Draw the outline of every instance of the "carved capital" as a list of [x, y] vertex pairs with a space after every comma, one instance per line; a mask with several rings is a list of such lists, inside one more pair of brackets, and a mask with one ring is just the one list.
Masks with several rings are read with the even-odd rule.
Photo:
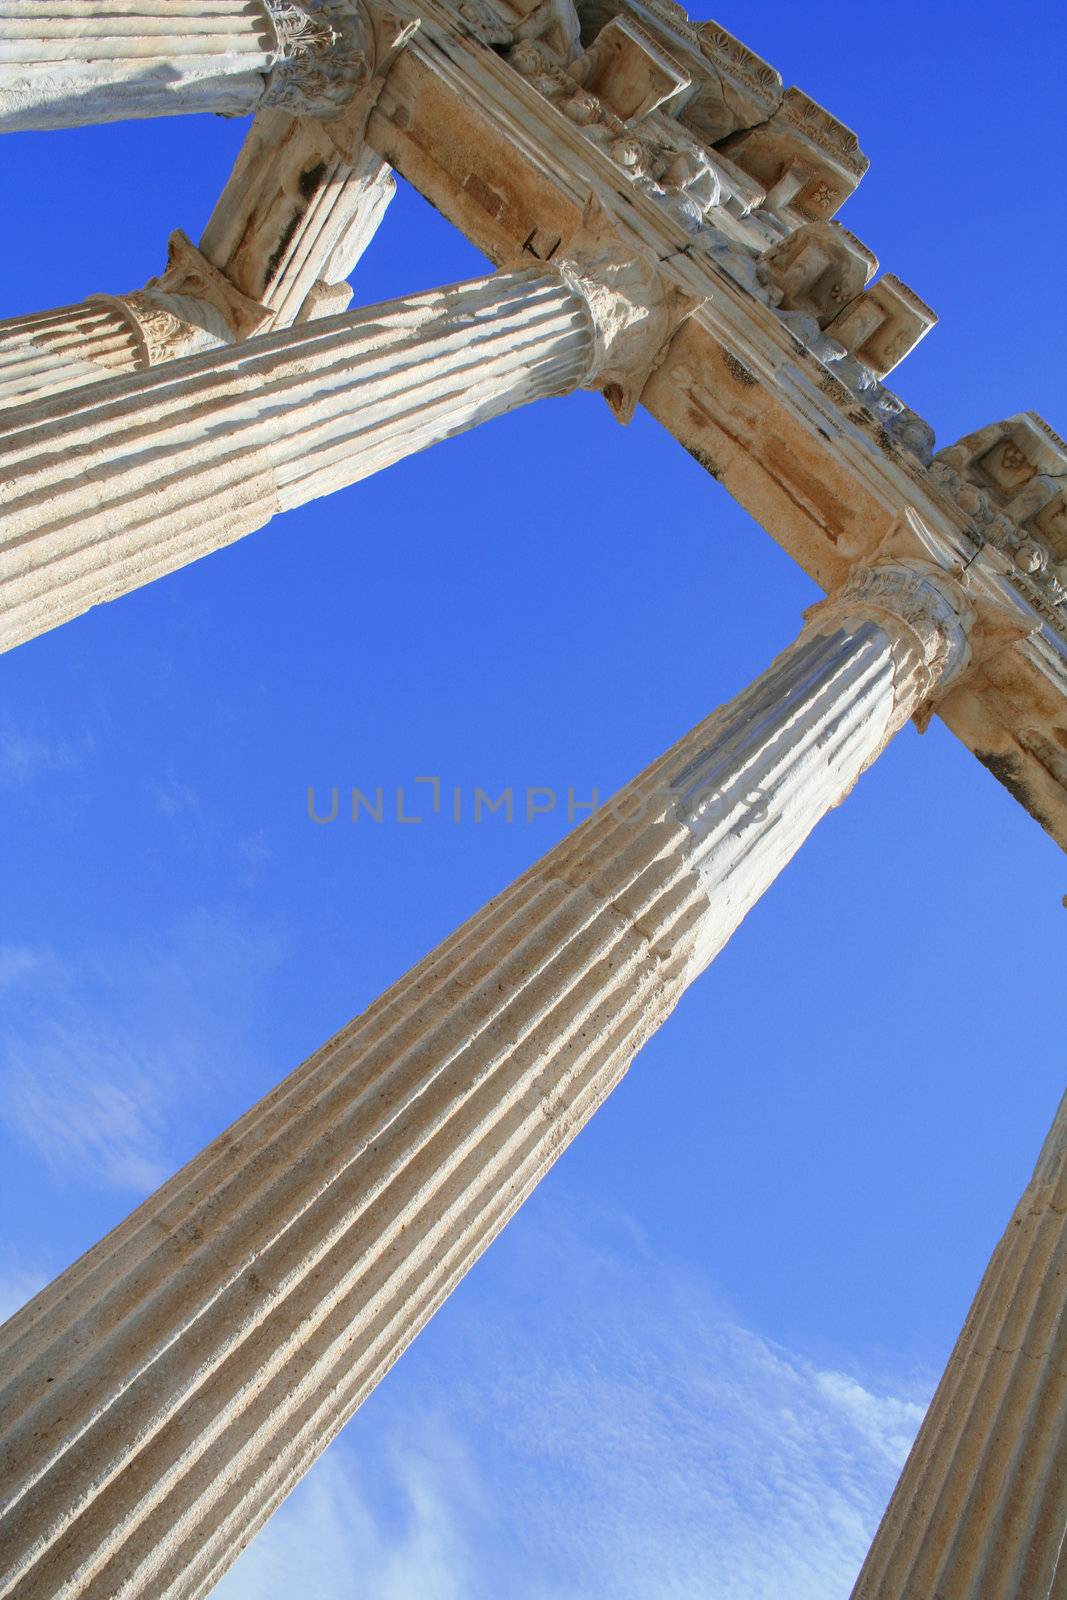
[[331, 117], [339, 114], [359, 90], [370, 82], [374, 74], [376, 52], [373, 22], [360, 0], [274, 0], [264, 0], [278, 40], [279, 59], [268, 80], [263, 102], [299, 116]]
[[589, 312], [594, 334], [594, 356], [584, 387], [600, 389], [620, 422], [631, 420], [645, 384], [664, 357], [675, 332], [701, 302], [685, 294], [664, 280], [654, 256], [621, 241], [606, 213], [596, 200], [589, 200], [580, 227], [553, 265], [570, 288], [582, 298]]
[[169, 237], [167, 267], [161, 277], [150, 280], [144, 289], [120, 296], [94, 295], [91, 301], [106, 304], [121, 316], [130, 329], [136, 343], [136, 369], [141, 369], [248, 338], [270, 326], [274, 312], [245, 296], [178, 230]]
[[87, 303], [106, 306], [123, 320], [133, 337], [135, 352], [132, 370], [144, 370], [161, 362], [175, 359], [225, 342], [218, 337], [212, 337], [199, 325], [158, 299], [149, 291], [141, 290], [122, 295], [97, 294], [89, 296]]
[[191, 298], [213, 307], [229, 330], [229, 338], [236, 342], [249, 338], [268, 329], [275, 317], [272, 310], [241, 292], [223, 272], [219, 270], [181, 230], [174, 230], [168, 241], [168, 263], [163, 275], [146, 284], [146, 291], [161, 299], [165, 296], [178, 296]]
[[970, 635], [978, 616], [962, 584], [933, 565], [918, 560], [904, 559], [854, 567], [841, 589], [805, 612], [805, 619], [823, 631], [840, 627], [855, 628], [865, 622], [874, 622], [887, 633], [893, 644], [898, 713], [894, 726], [899, 726], [914, 714], [924, 726], [937, 700], [955, 683], [971, 664]]

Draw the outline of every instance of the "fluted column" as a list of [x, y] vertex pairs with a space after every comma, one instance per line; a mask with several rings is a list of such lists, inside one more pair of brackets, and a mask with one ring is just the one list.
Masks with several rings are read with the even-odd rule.
[[240, 347], [214, 351], [13, 408], [0, 418], [6, 431], [0, 442], [0, 645], [6, 649], [99, 603], [148, 582], [265, 524], [274, 514], [349, 485], [425, 447], [539, 397], [568, 393], [580, 384], [602, 386], [618, 406], [626, 381], [640, 385], [677, 323], [675, 297], [660, 282], [655, 262], [604, 250], [593, 256], [579, 250], [551, 269], [509, 272], [285, 330]]
[[90, 299], [82, 303], [0, 321], [0, 410], [30, 399], [100, 381], [108, 374], [135, 371], [141, 366], [141, 342], [132, 319], [110, 301]]
[[1065, 1096], [1031, 1179], [993, 1256], [853, 1592], [853, 1600], [1057, 1600], [1067, 1593], [1067, 1100]]
[[699, 725], [599, 812], [447, 940], [15, 1317], [0, 1334], [3, 1593], [26, 1600], [135, 1594], [175, 1600], [204, 1595], [364, 1398], [623, 1075], [633, 1057], [828, 809], [840, 800], [900, 724], [966, 661], [966, 618], [951, 584], [906, 564], [862, 574], [840, 600], [818, 608], [801, 636], [747, 692]]
[[199, 112], [245, 115], [270, 102], [307, 115], [334, 116], [366, 80], [372, 52], [368, 19], [359, 0], [135, 0], [0, 0], [0, 131], [59, 128], [126, 119]]
[[200, 241], [200, 251], [239, 291], [271, 312], [274, 328], [302, 320], [301, 309], [318, 284], [340, 287], [353, 270], [375, 232], [396, 189], [391, 170], [375, 152], [361, 145], [349, 155], [340, 149], [329, 124], [269, 110], [257, 116]]
[[[32, 405], [65, 390], [83, 388], [113, 375], [146, 370], [153, 365], [227, 344], [253, 333], [271, 320], [269, 311], [248, 301], [202, 258], [196, 276], [170, 269], [150, 288], [123, 295], [97, 294], [78, 304], [0, 321], [0, 428], [17, 424], [17, 417], [4, 415], [15, 407]], [[178, 232], [171, 238], [171, 257], [194, 258], [200, 253]]]

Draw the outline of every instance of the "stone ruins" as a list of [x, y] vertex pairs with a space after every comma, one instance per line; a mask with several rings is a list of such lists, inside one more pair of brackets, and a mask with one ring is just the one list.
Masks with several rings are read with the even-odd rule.
[[[190, 112], [256, 116], [199, 245], [175, 232], [160, 278], [0, 324], [0, 638], [7, 649], [258, 528], [274, 516], [514, 407], [584, 386], [600, 390], [622, 422], [643, 404], [826, 591], [794, 642], [736, 701], [717, 710], [412, 970], [0, 1330], [0, 1594], [28, 1599], [204, 1596], [530, 1192], [817, 823], [907, 722], [938, 715], [1055, 838], [1067, 847], [1067, 444], [1035, 413], [1006, 417], [945, 448], [887, 383], [936, 315], [835, 218], [869, 165], [855, 134], [714, 22], [693, 22], [666, 0], [0, 0], [0, 129], [41, 129]], [[854, 1600], [1043, 1600], [1067, 1594], [1067, 1273], [1067, 1102], [985, 1277], [854, 1591]], [[347, 280], [391, 199], [395, 168], [500, 268], [491, 276], [350, 313]]]

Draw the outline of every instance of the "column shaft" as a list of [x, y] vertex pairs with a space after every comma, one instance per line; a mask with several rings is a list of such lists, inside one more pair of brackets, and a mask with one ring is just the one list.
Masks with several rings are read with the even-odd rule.
[[[862, 602], [817, 614], [797, 643], [747, 692], [703, 723], [409, 973], [0, 1331], [3, 1511], [4, 1593], [36, 1600], [152, 1593], [155, 1600], [203, 1596], [381, 1377], [625, 1072], [632, 1058], [828, 808], [837, 802], [945, 668], [947, 658], [907, 625]], [[939, 596], [945, 630], [958, 632], [958, 618]]]
[[305, 301], [317, 283], [340, 284], [352, 272], [378, 227], [396, 186], [389, 166], [367, 147], [348, 157], [339, 150], [327, 125], [270, 109], [258, 115], [241, 150], [234, 171], [211, 215], [200, 244], [201, 251], [245, 296], [271, 310], [276, 328], [297, 321]]
[[109, 374], [136, 371], [142, 364], [140, 357], [141, 343], [131, 319], [112, 303], [98, 299], [0, 322], [0, 411], [61, 390], [98, 382]]
[[373, 53], [372, 30], [359, 0], [135, 0], [0, 0], [0, 131], [51, 129], [128, 119], [198, 112], [241, 116], [273, 101], [301, 114], [335, 116], [367, 77]]
[[538, 397], [567, 392], [591, 376], [595, 344], [592, 318], [584, 298], [553, 272], [517, 271], [328, 318], [250, 342], [60, 394], [6, 412], [0, 448], [0, 645], [6, 648], [262, 527], [275, 513], [351, 484], [404, 457]]
[[194, 112], [244, 115], [254, 110], [262, 97], [268, 75], [279, 55], [279, 41], [266, 6], [255, 0], [139, 0], [135, 7], [125, 0], [0, 0], [0, 130], [64, 128], [89, 123]]
[[989, 1265], [854, 1590], [853, 1600], [1055, 1600], [1067, 1592], [1067, 1167], [1067, 1101], [1065, 1097], [1028, 1186]]

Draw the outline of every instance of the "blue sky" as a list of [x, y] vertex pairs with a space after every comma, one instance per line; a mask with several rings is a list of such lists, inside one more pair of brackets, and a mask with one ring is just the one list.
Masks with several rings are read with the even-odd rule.
[[[220, 1588], [224, 1600], [377, 1597], [678, 1600], [842, 1600], [989, 1254], [1028, 1175], [1062, 1088], [1063, 854], [937, 722], [922, 738], [909, 728], [812, 839], [640, 1058], [623, 1086]], [[449, 785], [609, 792], [766, 665], [794, 637], [814, 586], [643, 412], [625, 431], [585, 393], [517, 413], [284, 518], [234, 547], [15, 651], [0, 663], [2, 1309], [14, 1308], [564, 832], [567, 818], [315, 826], [306, 815], [307, 786], [396, 787], [435, 772]], [[841, 216], [944, 320], [893, 379], [944, 442], [1025, 407], [1067, 425], [1062, 379], [1062, 36], [1043, 5], [863, 9], [820, 4], [720, 5], [716, 17], [859, 132], [873, 167]], [[11, 315], [136, 286], [162, 267], [171, 228], [198, 236], [243, 137], [243, 123], [178, 118], [2, 141], [10, 248], [0, 260], [0, 310]], [[477, 252], [404, 187], [354, 279], [360, 304], [478, 274]]]

